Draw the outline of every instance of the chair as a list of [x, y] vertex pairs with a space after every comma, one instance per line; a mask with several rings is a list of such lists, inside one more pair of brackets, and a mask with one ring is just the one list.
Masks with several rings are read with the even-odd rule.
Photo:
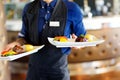
[[[79, 78], [81, 75], [94, 75], [107, 73], [111, 71], [113, 71], [117, 69], [117, 71], [120, 66], [119, 65], [120, 57], [119, 59], [120, 51], [120, 33], [119, 35], [120, 28], [105, 28], [107, 29], [92, 30], [88, 30], [88, 33], [91, 34], [95, 35], [96, 37], [101, 38], [105, 40], [105, 42], [94, 47], [87, 47], [79, 49], [72, 49], [71, 53], [68, 57], [69, 66], [68, 66], [70, 71], [70, 75], [75, 77], [76, 76], [78, 77], [79, 74]], [[78, 79], [75, 79], [75, 78], [72, 80], [85, 80], [80, 78]]]

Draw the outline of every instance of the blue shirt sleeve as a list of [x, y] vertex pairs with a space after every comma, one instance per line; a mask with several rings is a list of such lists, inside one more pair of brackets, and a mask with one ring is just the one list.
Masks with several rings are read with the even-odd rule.
[[[82, 19], [83, 21], [83, 15], [79, 6], [80, 5], [75, 4], [77, 3], [66, 1], [68, 0], [63, 0], [65, 3], [68, 10], [67, 17], [66, 25], [64, 33], [65, 36], [70, 37], [70, 34], [74, 33], [76, 36], [80, 36], [81, 34], [85, 35], [86, 33], [86, 29], [85, 28]], [[62, 48], [62, 52], [65, 54], [69, 54], [71, 50], [71, 48]]]
[[80, 6], [74, 2], [65, 1], [65, 3], [67, 7], [68, 10], [67, 19], [66, 25], [64, 33], [65, 36], [70, 37], [69, 34], [72, 33], [70, 34], [74, 33], [77, 37], [78, 36], [82, 34], [84, 34], [85, 36], [86, 32], [86, 29], [85, 28], [82, 19], [83, 21], [83, 14], [82, 14]]
[[27, 21], [25, 15], [28, 5], [29, 4], [26, 4], [23, 10], [22, 15], [22, 28], [18, 35], [18, 37], [26, 38], [24, 37], [27, 35], [26, 22]]
[[78, 35], [83, 34], [85, 35], [86, 33], [86, 29], [85, 29], [82, 19], [83, 21], [83, 15], [79, 6], [75, 3], [72, 3], [76, 5], [72, 7], [74, 8], [72, 9], [74, 9], [71, 15], [72, 15], [72, 25], [71, 25], [73, 29], [73, 33], [77, 35], [75, 36], [80, 36]]

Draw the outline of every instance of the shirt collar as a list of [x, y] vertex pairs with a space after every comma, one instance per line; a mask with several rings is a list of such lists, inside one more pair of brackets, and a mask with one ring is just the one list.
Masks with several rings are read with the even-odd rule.
[[[50, 7], [54, 8], [56, 4], [57, 0], [53, 0], [49, 5]], [[45, 1], [41, 0], [41, 3], [42, 7], [46, 7], [45, 6], [47, 3]]]

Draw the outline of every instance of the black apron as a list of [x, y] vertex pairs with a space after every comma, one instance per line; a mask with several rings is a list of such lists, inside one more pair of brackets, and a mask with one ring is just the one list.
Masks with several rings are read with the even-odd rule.
[[67, 55], [62, 53], [61, 49], [59, 48], [57, 48], [49, 43], [47, 39], [47, 37], [63, 36], [64, 35], [64, 31], [66, 23], [67, 13], [67, 9], [63, 1], [62, 0], [58, 0], [51, 17], [50, 21], [59, 21], [60, 23], [60, 27], [55, 27], [49, 26], [49, 22], [48, 25], [47, 23], [44, 29], [42, 30], [41, 35], [39, 35], [38, 30], [38, 19], [40, 12], [39, 14], [39, 9], [41, 6], [39, 0], [38, 1], [36, 0], [28, 5], [28, 8], [26, 13], [24, 17], [25, 20], [26, 18], [26, 22], [27, 34], [26, 41], [30, 43], [31, 44], [36, 45], [40, 45], [44, 44], [45, 46], [40, 50], [36, 53], [32, 54], [30, 57], [29, 63], [29, 67], [27, 76], [27, 80], [69, 80], [69, 75], [67, 65]]

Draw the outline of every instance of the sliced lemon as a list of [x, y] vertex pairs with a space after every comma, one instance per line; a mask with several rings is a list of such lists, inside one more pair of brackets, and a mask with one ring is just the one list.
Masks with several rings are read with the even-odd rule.
[[97, 37], [93, 36], [95, 35], [90, 34], [86, 34], [85, 37], [88, 41], [89, 42], [95, 41], [98, 40]]
[[30, 51], [34, 49], [34, 46], [30, 44], [28, 44], [24, 45], [25, 52], [26, 51]]

